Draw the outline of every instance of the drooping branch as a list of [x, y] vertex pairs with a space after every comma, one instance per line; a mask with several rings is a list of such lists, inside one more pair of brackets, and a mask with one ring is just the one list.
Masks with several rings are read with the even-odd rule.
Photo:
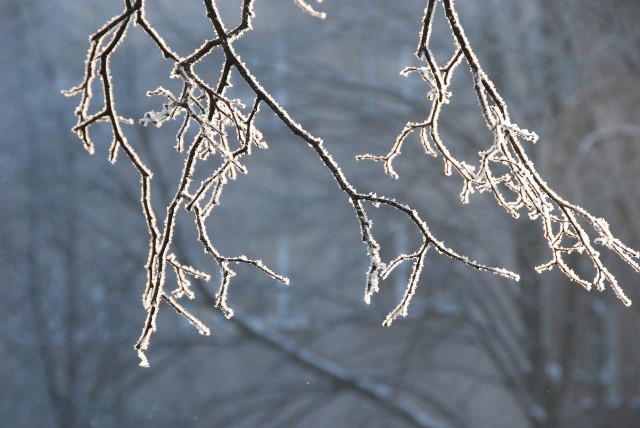
[[[252, 27], [253, 0], [244, 0], [240, 9], [241, 22], [235, 29], [227, 30], [221, 18], [215, 0], [204, 0], [204, 7], [216, 35], [183, 58], [174, 52], [145, 17], [145, 1], [125, 2], [125, 10], [92, 35], [83, 81], [79, 86], [68, 91], [67, 95], [81, 94], [81, 100], [77, 110], [78, 122], [74, 129], [89, 151], [94, 152], [88, 131], [96, 122], [105, 121], [110, 124], [114, 138], [108, 159], [115, 163], [118, 150], [123, 150], [141, 177], [141, 205], [150, 235], [147, 280], [142, 300], [147, 316], [136, 346], [143, 366], [149, 365], [145, 354], [156, 327], [156, 322], [161, 303], [166, 302], [198, 329], [201, 334], [209, 335], [209, 329], [178, 302], [181, 298], [194, 298], [188, 277], [206, 281], [210, 278], [207, 273], [182, 263], [174, 253], [172, 243], [177, 231], [177, 218], [182, 213], [192, 213], [199, 241], [218, 267], [220, 280], [214, 304], [229, 318], [234, 312], [227, 302], [228, 290], [235, 274], [234, 265], [242, 264], [254, 267], [271, 278], [288, 284], [288, 279], [278, 274], [260, 261], [243, 256], [229, 256], [221, 253], [205, 224], [220, 201], [228, 183], [249, 171], [242, 163], [243, 158], [252, 154], [252, 147], [266, 149], [267, 145], [256, 125], [256, 119], [265, 106], [301, 141], [309, 145], [332, 176], [353, 207], [370, 261], [364, 297], [367, 304], [378, 289], [380, 280], [384, 280], [396, 267], [405, 262], [412, 266], [405, 293], [398, 305], [385, 319], [384, 324], [389, 326], [398, 315], [407, 315], [408, 305], [418, 285], [427, 251], [431, 247], [452, 259], [479, 270], [484, 270], [518, 280], [518, 276], [510, 271], [483, 265], [455, 252], [435, 237], [419, 214], [409, 207], [392, 199], [372, 193], [361, 193], [352, 186], [320, 139], [312, 135], [293, 119], [260, 83], [234, 49], [234, 42]], [[165, 100], [160, 110], [147, 112], [139, 121], [141, 125], [162, 126], [165, 122], [181, 118], [181, 124], [175, 138], [175, 151], [184, 157], [184, 165], [176, 186], [176, 192], [167, 205], [164, 223], [160, 227], [151, 200], [152, 173], [126, 139], [120, 122], [132, 123], [117, 114], [109, 62], [112, 55], [123, 41], [133, 21], [153, 42], [163, 56], [174, 63], [171, 77], [181, 80], [181, 91], [173, 92], [163, 87], [148, 92], [148, 96], [161, 97]], [[413, 253], [399, 255], [387, 265], [381, 258], [379, 245], [374, 236], [368, 208], [384, 205], [411, 220], [422, 242]], [[195, 69], [198, 62], [216, 50], [222, 51], [224, 62], [215, 86], [211, 86], [200, 77]], [[229, 96], [232, 76], [244, 82], [253, 92], [253, 104], [248, 108]], [[97, 80], [103, 91], [104, 105], [93, 114], [91, 86]], [[220, 163], [212, 170], [206, 170], [208, 177], [198, 183], [194, 178], [196, 171], [212, 168], [200, 161], [215, 158]], [[165, 291], [167, 270], [175, 271], [178, 287], [172, 292]], [[189, 142], [187, 130], [195, 126], [195, 135]], [[448, 68], [453, 69], [460, 58], [456, 58]]]
[[[431, 109], [425, 121], [408, 123], [399, 135], [391, 149], [386, 155], [380, 156], [366, 154], [357, 158], [383, 162], [386, 173], [393, 177], [399, 178], [393, 167], [393, 161], [399, 154], [409, 135], [417, 131], [426, 153], [432, 156], [442, 155], [446, 176], [456, 171], [464, 181], [460, 197], [463, 203], [468, 203], [470, 195], [476, 191], [492, 193], [499, 205], [516, 218], [525, 210], [531, 220], [541, 220], [544, 235], [552, 254], [551, 261], [535, 268], [540, 272], [556, 267], [572, 280], [589, 290], [593, 283], [600, 292], [609, 285], [626, 306], [632, 303], [620, 287], [616, 278], [605, 265], [594, 244], [602, 245], [612, 251], [634, 270], [640, 273], [640, 253], [624, 244], [621, 240], [613, 236], [606, 221], [591, 214], [582, 208], [562, 198], [545, 182], [524, 150], [523, 142], [536, 142], [538, 138], [536, 134], [520, 127], [511, 120], [507, 105], [483, 69], [468, 40], [455, 9], [453, 0], [441, 0], [446, 18], [454, 38], [455, 50], [449, 61], [443, 66], [439, 66], [430, 48], [430, 38], [438, 0], [428, 0], [416, 56], [426, 62], [426, 66], [418, 68], [412, 67], [404, 70], [403, 74], [418, 72], [429, 87], [428, 99], [432, 101]], [[449, 88], [453, 71], [464, 61], [471, 73], [484, 120], [494, 136], [493, 143], [485, 150], [480, 152], [477, 164], [471, 165], [454, 157], [440, 136], [438, 121], [443, 109], [452, 95]], [[594, 280], [587, 280], [574, 271], [566, 261], [567, 256], [576, 253], [585, 255], [590, 261], [595, 272]], [[597, 237], [592, 241], [587, 230], [592, 231]], [[508, 173], [496, 172], [500, 168], [506, 168]]]

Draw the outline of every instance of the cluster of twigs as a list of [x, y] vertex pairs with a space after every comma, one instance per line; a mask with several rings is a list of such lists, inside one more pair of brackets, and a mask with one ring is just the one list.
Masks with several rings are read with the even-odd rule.
[[[140, 337], [135, 346], [143, 366], [148, 366], [146, 355], [162, 301], [166, 302], [196, 327], [201, 334], [210, 335], [209, 329], [178, 302], [182, 298], [195, 298], [188, 277], [209, 281], [209, 275], [179, 261], [172, 249], [177, 217], [182, 210], [192, 213], [199, 238], [205, 250], [218, 266], [220, 279], [215, 304], [228, 318], [234, 314], [226, 301], [230, 283], [235, 274], [234, 265], [243, 264], [253, 266], [272, 278], [288, 284], [288, 279], [276, 273], [261, 262], [244, 256], [226, 256], [220, 252], [207, 231], [206, 222], [215, 207], [219, 204], [227, 183], [248, 171], [241, 161], [252, 153], [252, 148], [268, 148], [254, 122], [262, 106], [268, 108], [290, 131], [313, 149], [352, 204], [370, 260], [366, 283], [365, 298], [366, 303], [378, 289], [379, 281], [385, 279], [400, 263], [409, 262], [412, 268], [404, 295], [398, 305], [385, 319], [384, 324], [389, 325], [398, 315], [406, 315], [409, 302], [416, 289], [428, 249], [433, 246], [438, 252], [474, 268], [518, 279], [517, 275], [507, 270], [481, 265], [453, 251], [436, 238], [416, 211], [392, 199], [371, 193], [359, 193], [349, 182], [320, 139], [310, 134], [289, 115], [260, 84], [234, 50], [234, 43], [251, 27], [254, 0], [244, 0], [241, 7], [241, 22], [236, 28], [228, 30], [221, 19], [215, 0], [204, 0], [206, 14], [216, 35], [185, 57], [174, 52], [146, 18], [144, 0], [125, 0], [125, 9], [92, 35], [82, 84], [66, 92], [68, 96], [80, 94], [81, 98], [76, 114], [78, 119], [74, 130], [91, 154], [94, 147], [89, 134], [90, 128], [98, 122], [107, 122], [111, 127], [113, 138], [108, 159], [115, 163], [118, 152], [123, 151], [139, 174], [141, 181], [141, 206], [150, 236], [146, 286], [142, 300], [147, 314]], [[172, 77], [182, 80], [182, 88], [178, 94], [161, 87], [147, 94], [165, 99], [161, 110], [145, 113], [140, 124], [161, 126], [164, 122], [180, 118], [182, 123], [176, 136], [175, 150], [184, 156], [184, 165], [173, 197], [166, 207], [165, 222], [159, 226], [152, 202], [152, 172], [128, 141], [121, 125], [133, 122], [118, 115], [114, 94], [114, 79], [110, 72], [110, 59], [133, 25], [138, 26], [154, 43], [164, 57], [174, 62]], [[400, 255], [388, 263], [383, 262], [380, 255], [380, 246], [373, 236], [372, 223], [367, 214], [368, 206], [386, 205], [408, 217], [422, 237], [422, 243], [413, 253]], [[196, 70], [196, 63], [216, 50], [223, 52], [224, 61], [217, 83], [213, 86], [201, 79]], [[241, 79], [253, 92], [253, 102], [250, 109], [228, 96], [232, 76]], [[195, 169], [211, 156], [219, 156], [219, 166], [206, 174], [208, 178], [198, 182], [194, 179]], [[102, 89], [104, 103], [97, 111], [93, 112], [91, 87], [96, 83]], [[178, 279], [177, 287], [172, 293], [165, 290], [166, 272], [173, 268]], [[298, 5], [314, 15], [319, 15], [303, 1], [295, 1]], [[196, 126], [195, 137], [191, 138], [188, 128]]]
[[[253, 266], [272, 278], [288, 284], [288, 279], [276, 273], [260, 261], [243, 256], [226, 256], [219, 251], [207, 231], [206, 221], [220, 201], [228, 181], [248, 172], [241, 160], [251, 154], [253, 147], [266, 149], [267, 145], [254, 123], [261, 106], [265, 106], [294, 134], [313, 149], [353, 205], [370, 261], [364, 297], [367, 304], [385, 278], [400, 264], [408, 262], [412, 267], [402, 299], [383, 321], [388, 326], [398, 316], [405, 315], [420, 278], [427, 251], [431, 247], [453, 259], [475, 268], [517, 279], [517, 275], [504, 269], [485, 266], [467, 259], [438, 241], [416, 211], [392, 199], [371, 193], [359, 193], [349, 182], [320, 139], [310, 134], [287, 113], [259, 83], [234, 50], [234, 42], [250, 29], [253, 15], [253, 0], [244, 0], [241, 9], [241, 22], [235, 29], [226, 30], [214, 0], [204, 0], [204, 7], [216, 35], [184, 58], [173, 51], [145, 17], [145, 2], [127, 0], [123, 11], [91, 36], [84, 78], [80, 85], [67, 91], [67, 95], [82, 95], [76, 113], [78, 121], [74, 129], [89, 152], [95, 151], [88, 131], [96, 122], [108, 122], [114, 137], [109, 152], [109, 160], [114, 163], [122, 150], [141, 176], [141, 207], [150, 235], [147, 280], [143, 300], [147, 317], [136, 347], [143, 365], [149, 365], [145, 353], [154, 330], [161, 301], [166, 302], [196, 327], [200, 333], [208, 335], [210, 330], [178, 302], [182, 298], [194, 299], [188, 277], [209, 281], [210, 275], [179, 262], [172, 249], [177, 217], [182, 210], [192, 213], [199, 239], [218, 267], [220, 280], [215, 305], [228, 317], [234, 315], [226, 300], [235, 265], [242, 264]], [[388, 174], [398, 179], [392, 165], [410, 134], [418, 133], [426, 154], [443, 157], [446, 176], [456, 171], [464, 181], [460, 199], [465, 203], [475, 191], [492, 193], [499, 204], [515, 218], [525, 211], [532, 220], [539, 219], [552, 254], [550, 262], [537, 267], [538, 272], [557, 267], [571, 279], [589, 290], [594, 283], [600, 291], [609, 285], [626, 305], [630, 303], [593, 244], [607, 247], [639, 273], [639, 254], [612, 235], [606, 222], [560, 197], [544, 182], [525, 152], [522, 141], [536, 142], [537, 136], [512, 122], [506, 104], [482, 68], [462, 28], [452, 0], [428, 0], [416, 55], [426, 62], [426, 66], [407, 68], [402, 73], [419, 73], [430, 87], [431, 109], [425, 121], [408, 123], [385, 156], [363, 155], [358, 158], [382, 161]], [[110, 72], [110, 59], [133, 25], [138, 25], [155, 44], [163, 56], [175, 62], [172, 77], [180, 79], [182, 87], [178, 94], [161, 87], [147, 94], [164, 98], [162, 109], [145, 113], [140, 124], [161, 126], [164, 122], [180, 118], [182, 122], [175, 139], [175, 148], [186, 160], [173, 197], [167, 206], [164, 224], [159, 226], [152, 202], [152, 173], [127, 139], [121, 125], [133, 122], [118, 115], [114, 95], [114, 80]], [[438, 134], [438, 120], [444, 106], [449, 102], [452, 74], [461, 63], [466, 63], [471, 73], [485, 122], [494, 135], [493, 143], [479, 154], [478, 164], [471, 165], [454, 157]], [[382, 261], [366, 209], [384, 204], [409, 217], [423, 241], [413, 253], [399, 255], [388, 263]], [[442, 2], [445, 15], [454, 36], [455, 51], [445, 66], [438, 65], [429, 44], [437, 2]], [[195, 70], [197, 63], [215, 50], [223, 51], [224, 63], [215, 87], [202, 80]], [[585, 254], [594, 266], [595, 278], [591, 281], [583, 278], [567, 264], [566, 257], [574, 253]], [[249, 108], [228, 96], [232, 75], [242, 80], [253, 91], [253, 102]], [[207, 173], [208, 177], [198, 183], [193, 177], [200, 162], [214, 156], [219, 156], [219, 165]], [[103, 93], [103, 107], [93, 112], [91, 87], [97, 82]], [[174, 269], [178, 284], [173, 293], [165, 290], [167, 269]], [[325, 17], [302, 1], [295, 2], [315, 17]], [[592, 241], [587, 232], [590, 228], [598, 236]], [[195, 137], [188, 137], [191, 126], [196, 126]]]
[[[399, 154], [409, 135], [417, 132], [427, 155], [435, 156], [442, 155], [446, 176], [456, 171], [463, 180], [463, 188], [460, 196], [463, 203], [468, 203], [470, 194], [476, 191], [492, 193], [498, 204], [516, 219], [524, 210], [531, 220], [541, 220], [545, 237], [552, 254], [550, 261], [535, 268], [540, 272], [556, 267], [572, 280], [590, 290], [593, 283], [601, 292], [608, 284], [625, 305], [629, 306], [631, 302], [619, 285], [615, 277], [604, 264], [594, 244], [599, 244], [611, 250], [636, 271], [640, 273], [640, 254], [612, 235], [607, 222], [594, 216], [582, 208], [563, 199], [544, 181], [525, 152], [522, 142], [536, 142], [538, 138], [536, 134], [520, 127], [511, 121], [506, 103], [484, 71], [470, 44], [451, 0], [428, 0], [416, 56], [426, 62], [426, 66], [407, 68], [402, 73], [419, 73], [430, 88], [428, 98], [432, 102], [430, 111], [425, 121], [408, 123], [399, 135], [390, 151], [382, 156], [367, 154], [357, 158], [383, 162], [386, 173], [393, 177], [399, 178], [393, 167], [393, 161]], [[485, 150], [480, 152], [477, 164], [471, 165], [454, 157], [445, 144], [439, 134], [438, 122], [444, 106], [448, 103], [452, 95], [449, 89], [453, 73], [458, 66], [465, 62], [472, 75], [475, 90], [486, 125], [494, 135], [493, 143]], [[445, 16], [453, 35], [455, 50], [449, 61], [443, 67], [438, 64], [430, 47], [430, 41], [436, 8], [439, 1], [443, 6]], [[594, 268], [595, 276], [593, 280], [584, 279], [567, 264], [566, 257], [574, 253], [586, 255]], [[587, 232], [589, 228], [598, 236], [592, 241]]]

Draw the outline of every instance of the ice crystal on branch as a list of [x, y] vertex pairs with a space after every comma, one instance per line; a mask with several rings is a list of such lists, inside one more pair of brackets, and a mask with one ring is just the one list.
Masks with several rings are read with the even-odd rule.
[[[559, 196], [542, 178], [525, 152], [522, 141], [535, 142], [539, 139], [536, 134], [520, 127], [511, 121], [506, 104], [483, 69], [466, 36], [455, 9], [453, 0], [428, 0], [416, 56], [426, 62], [427, 66], [406, 68], [401, 74], [418, 72], [429, 87], [427, 98], [432, 102], [430, 111], [425, 121], [408, 123], [399, 135], [391, 149], [386, 155], [379, 156], [368, 154], [357, 158], [383, 162], [386, 173], [397, 179], [398, 175], [393, 168], [393, 161], [400, 153], [403, 145], [411, 133], [418, 132], [426, 153], [433, 156], [442, 155], [446, 176], [455, 171], [463, 179], [463, 187], [460, 196], [463, 203], [468, 203], [470, 194], [475, 191], [492, 193], [498, 204], [516, 219], [524, 210], [532, 220], [540, 220], [552, 256], [550, 261], [536, 268], [539, 272], [556, 267], [572, 280], [589, 290], [594, 284], [599, 291], [609, 286], [627, 307], [631, 303], [614, 276], [604, 264], [593, 243], [599, 244], [611, 250], [636, 271], [640, 272], [639, 253], [627, 246], [611, 234], [607, 223]], [[472, 76], [475, 90], [486, 125], [493, 133], [493, 143], [485, 150], [480, 152], [477, 164], [472, 166], [454, 157], [439, 134], [439, 119], [443, 107], [452, 96], [449, 90], [452, 73], [462, 62], [466, 64]], [[450, 60], [442, 67], [438, 64], [430, 46], [430, 37], [433, 27], [433, 21], [438, 3], [442, 3], [443, 10], [453, 35], [455, 48]], [[595, 271], [595, 276], [591, 281], [582, 277], [567, 265], [566, 257], [572, 254], [582, 254], [588, 257]], [[592, 241], [587, 232], [589, 228], [598, 236]], [[506, 166], [507, 173], [495, 174], [499, 166], [502, 172]]]
[[[306, 146], [310, 147], [352, 205], [370, 265], [366, 273], [364, 299], [368, 304], [386, 278], [399, 266], [406, 263], [411, 266], [404, 293], [395, 309], [389, 313], [383, 324], [388, 326], [399, 316], [406, 316], [411, 299], [419, 284], [428, 250], [432, 248], [451, 259], [468, 266], [517, 280], [518, 276], [508, 270], [482, 265], [448, 247], [435, 236], [417, 211], [393, 199], [371, 193], [360, 193], [349, 181], [320, 138], [313, 136], [290, 115], [261, 84], [235, 50], [235, 42], [250, 29], [254, 15], [253, 0], [244, 0], [239, 8], [240, 22], [234, 29], [226, 29], [215, 0], [204, 0], [204, 14], [212, 26], [212, 35], [186, 56], [176, 54], [145, 17], [145, 0], [125, 0], [125, 9], [91, 36], [83, 82], [66, 93], [81, 97], [76, 113], [78, 122], [73, 129], [89, 151], [94, 152], [89, 130], [99, 122], [107, 122], [113, 137], [108, 159], [114, 163], [122, 151], [140, 175], [141, 210], [149, 232], [149, 252], [146, 266], [147, 278], [142, 300], [147, 317], [135, 347], [143, 365], [149, 365], [146, 355], [160, 310], [165, 302], [205, 336], [210, 330], [181, 304], [180, 300], [197, 298], [190, 281], [211, 282], [210, 269], [186, 265], [173, 243], [180, 215], [191, 217], [201, 246], [209, 256], [219, 276], [214, 306], [229, 318], [234, 310], [228, 300], [237, 265], [246, 265], [286, 285], [290, 281], [255, 258], [224, 255], [207, 229], [207, 221], [221, 202], [228, 184], [249, 171], [243, 162], [254, 148], [266, 149], [267, 145], [256, 124], [261, 111], [269, 111]], [[586, 221], [599, 236], [594, 242], [608, 247], [638, 271], [638, 254], [612, 236], [606, 223], [560, 198], [544, 183], [523, 151], [520, 141], [535, 141], [538, 137], [510, 121], [506, 106], [472, 52], [450, 1], [442, 0], [456, 40], [456, 50], [445, 66], [439, 66], [429, 49], [429, 37], [436, 0], [429, 0], [417, 56], [427, 62], [425, 67], [404, 69], [403, 74], [418, 73], [429, 86], [428, 98], [433, 104], [426, 121], [406, 124], [388, 155], [360, 157], [384, 162], [386, 172], [397, 178], [392, 164], [410, 133], [417, 132], [427, 154], [444, 157], [445, 174], [458, 173], [464, 182], [461, 198], [466, 202], [474, 191], [493, 193], [499, 204], [515, 217], [525, 210], [530, 217], [540, 219], [553, 256], [551, 262], [538, 268], [542, 270], [557, 266], [571, 278], [588, 287], [591, 283], [582, 279], [568, 267], [564, 260], [568, 253], [584, 253], [592, 260], [597, 273], [594, 283], [600, 288], [610, 284], [621, 298], [625, 298], [615, 279], [602, 263], [580, 221]], [[180, 90], [171, 91], [161, 86], [146, 95], [159, 100], [157, 108], [139, 115], [139, 126], [160, 126], [169, 121], [181, 121], [176, 134], [170, 143], [184, 162], [161, 225], [152, 202], [152, 172], [126, 137], [121, 125], [132, 122], [118, 115], [114, 92], [117, 77], [110, 73], [110, 59], [133, 27], [149, 38], [162, 56], [175, 64], [170, 77], [179, 80]], [[485, 120], [495, 136], [492, 146], [480, 153], [477, 165], [471, 165], [454, 158], [438, 134], [438, 120], [443, 106], [453, 96], [449, 89], [453, 72], [463, 62], [467, 63], [472, 73]], [[386, 262], [381, 256], [381, 248], [375, 237], [369, 209], [387, 206], [396, 214], [408, 218], [421, 241], [417, 247]], [[197, 73], [196, 65], [214, 51], [221, 55], [223, 63], [214, 83], [206, 81]], [[232, 80], [250, 89], [252, 93], [246, 105], [233, 97]], [[103, 105], [95, 108], [92, 103], [92, 84], [102, 89]], [[312, 16], [322, 15], [304, 1], [293, 1]], [[172, 291], [167, 291], [167, 271], [174, 271], [176, 284]], [[508, 172], [495, 176], [495, 165], [505, 166]], [[218, 162], [203, 162], [213, 158]]]
[[[295, 4], [302, 10], [306, 13], [316, 18], [321, 19], [326, 19], [326, 13], [317, 11], [310, 5], [304, 0], [294, 0]], [[323, 1], [321, 0], [317, 0], [317, 3], [321, 3]]]

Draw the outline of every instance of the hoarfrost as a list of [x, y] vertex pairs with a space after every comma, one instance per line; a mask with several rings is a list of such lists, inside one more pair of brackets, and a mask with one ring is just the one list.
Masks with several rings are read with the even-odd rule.
[[[149, 251], [146, 268], [147, 279], [142, 301], [147, 315], [135, 348], [143, 366], [150, 365], [145, 353], [155, 330], [158, 313], [166, 302], [202, 334], [210, 334], [209, 329], [180, 303], [180, 298], [194, 299], [191, 280], [210, 281], [210, 275], [178, 261], [172, 250], [179, 215], [192, 215], [200, 244], [219, 270], [220, 279], [214, 305], [228, 318], [234, 314], [227, 301], [235, 265], [247, 265], [276, 280], [289, 285], [289, 279], [275, 272], [258, 259], [223, 254], [209, 235], [206, 225], [229, 182], [249, 172], [243, 158], [251, 155], [253, 146], [266, 149], [267, 145], [255, 123], [258, 112], [265, 106], [297, 137], [311, 148], [353, 207], [369, 262], [364, 299], [367, 304], [390, 273], [405, 263], [412, 266], [400, 301], [382, 323], [388, 326], [398, 317], [407, 315], [410, 302], [418, 287], [428, 250], [432, 248], [452, 260], [474, 268], [518, 280], [518, 275], [503, 268], [486, 266], [454, 251], [435, 236], [417, 211], [390, 198], [372, 193], [360, 193], [349, 181], [320, 138], [314, 136], [295, 120], [259, 82], [234, 48], [235, 41], [251, 28], [254, 13], [253, 0], [247, 0], [242, 4], [240, 25], [231, 30], [226, 30], [215, 1], [205, 1], [206, 15], [217, 33], [184, 58], [175, 53], [145, 18], [146, 2], [126, 2], [125, 8], [91, 36], [82, 83], [63, 94], [81, 96], [76, 110], [77, 122], [73, 129], [89, 152], [95, 152], [89, 129], [98, 122], [109, 123], [113, 138], [109, 150], [109, 161], [116, 162], [121, 151], [139, 173], [141, 210], [149, 232]], [[463, 182], [460, 198], [466, 204], [474, 191], [491, 193], [499, 205], [516, 219], [525, 210], [531, 220], [540, 221], [551, 252], [551, 261], [536, 268], [541, 271], [556, 267], [568, 277], [589, 289], [593, 283], [599, 290], [608, 285], [625, 304], [631, 304], [593, 246], [587, 230], [597, 235], [592, 242], [608, 248], [639, 273], [640, 254], [613, 236], [607, 223], [557, 195], [543, 180], [524, 151], [521, 141], [537, 141], [538, 135], [511, 122], [506, 104], [482, 68], [468, 41], [451, 0], [441, 0], [454, 40], [454, 52], [445, 65], [439, 65], [430, 49], [435, 0], [428, 0], [417, 55], [426, 65], [406, 68], [400, 74], [418, 73], [426, 84], [431, 108], [424, 121], [407, 123], [386, 155], [361, 154], [357, 159], [383, 162], [385, 173], [396, 179], [400, 178], [393, 166], [409, 136], [416, 132], [427, 156], [442, 156], [445, 175], [459, 174]], [[174, 196], [167, 205], [164, 221], [159, 225], [152, 201], [152, 172], [127, 140], [120, 124], [132, 122], [117, 113], [113, 78], [109, 60], [123, 42], [132, 23], [147, 36], [165, 58], [175, 63], [169, 78], [179, 79], [182, 89], [173, 93], [161, 87], [147, 94], [166, 98], [160, 110], [147, 111], [138, 122], [143, 125], [161, 126], [164, 122], [181, 117], [182, 122], [175, 137], [175, 150], [184, 160]], [[453, 72], [465, 62], [471, 72], [484, 120], [494, 135], [490, 148], [480, 152], [477, 163], [469, 164], [454, 157], [439, 134], [439, 116], [453, 95], [450, 90]], [[384, 262], [367, 211], [370, 203], [375, 208], [383, 205], [409, 220], [415, 232], [423, 241], [413, 250], [403, 250], [388, 263]], [[210, 86], [194, 71], [194, 65], [216, 50], [224, 56], [215, 87]], [[586, 255], [597, 273], [591, 282], [582, 278], [566, 264], [565, 258], [573, 253]], [[253, 92], [253, 105], [248, 108], [229, 94], [236, 78]], [[194, 178], [206, 160], [216, 156], [220, 164], [199, 183]], [[91, 104], [93, 83], [102, 88], [104, 105], [94, 111]], [[310, 15], [324, 19], [325, 14], [317, 11], [304, 0], [294, 0], [295, 4]], [[171, 267], [177, 277], [177, 287], [170, 293], [165, 293], [167, 270]], [[187, 133], [191, 126], [197, 127], [193, 137], [187, 142]], [[496, 167], [509, 172], [496, 175]]]

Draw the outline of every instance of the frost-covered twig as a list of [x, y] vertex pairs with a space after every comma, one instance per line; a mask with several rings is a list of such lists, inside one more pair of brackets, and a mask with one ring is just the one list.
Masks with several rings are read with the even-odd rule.
[[[265, 150], [267, 146], [255, 124], [261, 106], [266, 106], [294, 134], [311, 147], [334, 178], [353, 206], [370, 260], [365, 295], [367, 303], [379, 287], [379, 282], [402, 262], [412, 263], [412, 270], [403, 299], [384, 321], [387, 326], [399, 315], [406, 315], [409, 302], [417, 287], [427, 250], [431, 247], [450, 258], [477, 269], [517, 279], [517, 275], [504, 269], [490, 267], [471, 261], [446, 246], [434, 236], [416, 211], [392, 199], [370, 193], [360, 193], [349, 182], [320, 139], [310, 134], [288, 114], [260, 84], [234, 50], [233, 43], [252, 26], [253, 0], [244, 0], [241, 9], [241, 22], [234, 30], [226, 30], [214, 0], [204, 0], [205, 9], [216, 35], [183, 58], [171, 49], [145, 17], [145, 1], [133, 1], [125, 1], [125, 10], [92, 35], [83, 83], [69, 91], [67, 95], [81, 94], [81, 101], [77, 110], [78, 122], [74, 129], [90, 152], [94, 150], [89, 135], [89, 128], [98, 121], [107, 121], [111, 126], [114, 137], [109, 158], [114, 163], [119, 149], [124, 151], [141, 177], [141, 202], [150, 237], [146, 287], [142, 298], [147, 315], [139, 340], [135, 346], [143, 366], [149, 365], [145, 353], [154, 332], [161, 301], [165, 301], [197, 328], [200, 333], [209, 334], [209, 329], [178, 302], [182, 297], [194, 298], [187, 276], [209, 281], [208, 274], [178, 261], [172, 250], [179, 212], [192, 212], [199, 239], [205, 250], [213, 259], [220, 273], [220, 281], [214, 304], [229, 318], [234, 314], [227, 302], [228, 290], [235, 273], [233, 266], [239, 264], [252, 266], [272, 278], [288, 284], [288, 280], [257, 260], [243, 256], [229, 256], [222, 254], [207, 231], [206, 222], [220, 201], [227, 184], [248, 170], [240, 161], [250, 154], [254, 146]], [[117, 113], [113, 93], [113, 79], [110, 73], [109, 60], [134, 23], [154, 42], [164, 57], [175, 63], [171, 77], [181, 80], [181, 90], [175, 93], [161, 86], [147, 95], [165, 99], [161, 109], [145, 113], [139, 124], [161, 126], [166, 122], [181, 117], [182, 122], [175, 139], [175, 150], [184, 157], [184, 165], [173, 197], [167, 205], [164, 224], [159, 227], [151, 200], [152, 173], [126, 139], [120, 125], [124, 120]], [[423, 240], [416, 252], [399, 256], [387, 266], [380, 257], [380, 246], [373, 236], [372, 223], [367, 214], [368, 205], [385, 205], [408, 217]], [[196, 72], [197, 63], [216, 49], [223, 52], [224, 63], [215, 86], [210, 86]], [[253, 92], [253, 104], [248, 108], [239, 101], [228, 97], [232, 73], [244, 81]], [[96, 78], [104, 93], [104, 106], [95, 113], [91, 113], [91, 87]], [[208, 177], [198, 183], [194, 178], [196, 170], [204, 168], [201, 161], [217, 155], [220, 164], [208, 173]], [[176, 274], [178, 286], [171, 294], [165, 292], [166, 272], [171, 266]], [[187, 130], [196, 127], [195, 136], [187, 142]]]
[[[326, 17], [326, 13], [317, 11], [310, 5], [304, 0], [294, 0], [294, 3], [302, 10], [306, 13], [316, 18], [321, 19], [325, 19]], [[322, 0], [317, 0], [318, 4], [322, 2]]]
[[[463, 188], [460, 196], [463, 203], [468, 203], [470, 195], [476, 191], [492, 193], [499, 204], [516, 219], [525, 210], [533, 221], [539, 218], [543, 227], [543, 232], [552, 254], [551, 261], [535, 268], [539, 272], [557, 267], [568, 277], [589, 290], [594, 283], [598, 290], [604, 290], [608, 284], [627, 307], [631, 303], [614, 276], [604, 264], [598, 251], [593, 244], [599, 244], [611, 250], [636, 271], [640, 273], [640, 254], [612, 235], [605, 220], [594, 216], [582, 208], [560, 197], [542, 178], [525, 152], [522, 141], [537, 142], [537, 135], [513, 123], [508, 112], [508, 107], [483, 69], [466, 36], [455, 9], [453, 0], [428, 0], [416, 56], [426, 62], [426, 66], [419, 68], [406, 68], [402, 74], [418, 72], [430, 87], [428, 97], [432, 102], [431, 109], [425, 121], [406, 124], [389, 152], [384, 156], [362, 155], [357, 158], [383, 162], [386, 173], [393, 177], [399, 178], [393, 167], [393, 161], [400, 153], [403, 145], [411, 133], [418, 132], [426, 153], [433, 156], [441, 155], [444, 162], [445, 174], [449, 175], [455, 170], [463, 180]], [[452, 74], [463, 59], [472, 75], [475, 89], [487, 127], [494, 133], [493, 144], [479, 154], [477, 165], [470, 165], [454, 157], [439, 135], [438, 121], [444, 105], [448, 103], [451, 94], [449, 90]], [[445, 66], [439, 66], [429, 45], [435, 11], [439, 1], [443, 3], [444, 12], [454, 37], [455, 51]], [[567, 256], [574, 253], [585, 254], [590, 260], [596, 275], [592, 281], [583, 278], [570, 267], [566, 261]], [[587, 232], [588, 228], [595, 232], [596, 238], [592, 241]], [[508, 172], [495, 173], [499, 168]]]

